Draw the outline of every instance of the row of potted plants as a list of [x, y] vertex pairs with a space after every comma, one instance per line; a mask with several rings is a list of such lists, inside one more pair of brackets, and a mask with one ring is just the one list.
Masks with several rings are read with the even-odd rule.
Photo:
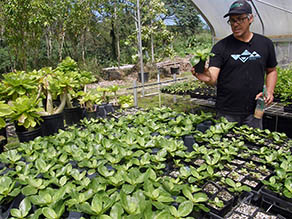
[[87, 84], [96, 83], [96, 79], [92, 73], [80, 70], [74, 60], [68, 57], [58, 64], [56, 68], [46, 67], [39, 70], [35, 70], [30, 72], [18, 71], [3, 74], [3, 79], [0, 84], [1, 107], [0, 118], [0, 128], [5, 128], [7, 121], [15, 124], [17, 134], [21, 141], [29, 140], [41, 134], [48, 135], [55, 133], [59, 129], [64, 127], [64, 116], [68, 126], [82, 118], [82, 113], [95, 111], [98, 105], [107, 104], [110, 102], [115, 105], [123, 107], [133, 102], [130, 96], [123, 95], [118, 97], [117, 92], [119, 88], [115, 86], [104, 88], [100, 87], [90, 90], [86, 88]]
[[176, 83], [162, 87], [160, 90], [162, 93], [166, 93], [176, 95], [189, 95], [193, 98], [207, 99], [210, 98], [216, 98], [216, 90], [214, 87], [206, 85], [206, 84], [201, 82], [197, 80], [190, 80], [192, 81], [188, 81], [177, 83]]
[[[108, 218], [112, 217], [147, 218], [204, 218], [209, 210], [224, 216], [227, 206], [232, 206], [248, 191], [254, 189], [252, 185], [239, 180], [240, 174], [249, 175], [248, 179], [254, 178], [254, 181], [265, 179], [278, 167], [283, 166], [283, 162], [289, 163], [291, 152], [282, 153], [292, 145], [287, 136], [278, 133], [272, 134], [268, 131], [253, 133], [269, 139], [273, 143], [282, 146], [279, 150], [262, 145], [260, 150], [254, 150], [247, 147], [244, 137], [247, 129], [228, 122], [224, 119], [218, 120], [213, 119], [213, 115], [208, 113], [196, 114], [176, 113], [167, 108], [147, 110], [115, 119], [82, 120], [81, 127], [72, 126], [68, 131], [60, 131], [57, 135], [38, 138], [28, 143], [22, 144], [17, 149], [4, 152], [0, 156], [2, 167], [0, 171], [0, 203], [3, 209], [10, 209], [9, 214], [17, 218], [61, 218], [66, 217], [74, 212], [79, 212], [79, 216]], [[272, 156], [276, 151], [277, 155], [270, 163], [270, 158], [256, 162], [238, 157], [239, 152], [244, 151], [251, 157], [256, 154], [263, 158]], [[184, 136], [192, 136], [195, 140], [190, 151], [184, 143]], [[13, 206], [13, 201], [19, 195], [23, 196], [18, 206]], [[198, 129], [202, 123], [209, 124], [208, 129], [202, 131]]]

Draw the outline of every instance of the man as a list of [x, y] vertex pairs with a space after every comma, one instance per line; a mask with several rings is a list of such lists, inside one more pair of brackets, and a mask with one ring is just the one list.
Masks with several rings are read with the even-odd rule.
[[228, 120], [232, 122], [238, 122], [239, 126], [245, 124], [251, 127], [262, 129], [262, 119], [258, 119], [254, 117], [254, 112], [257, 99], [263, 95], [262, 91], [265, 81], [266, 85], [266, 91], [264, 97], [266, 105], [272, 104], [274, 98], [273, 94], [277, 79], [277, 74], [276, 67], [277, 63], [274, 46], [271, 40], [263, 36], [250, 31], [250, 26], [253, 21], [252, 9], [249, 3], [244, 0], [240, 0], [234, 2], [231, 6], [228, 13], [224, 17], [229, 17], [228, 24], [231, 24], [232, 34], [221, 40], [212, 48], [212, 52], [216, 56], [210, 57], [209, 66], [203, 73], [196, 73], [194, 67], [192, 70], [193, 75], [200, 80], [210, 85], [217, 85], [217, 91], [216, 108], [217, 118], [223, 116]]

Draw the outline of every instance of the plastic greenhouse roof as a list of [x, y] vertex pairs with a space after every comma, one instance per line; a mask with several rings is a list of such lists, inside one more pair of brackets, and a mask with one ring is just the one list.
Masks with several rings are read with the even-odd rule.
[[[254, 21], [250, 28], [254, 32], [262, 34], [270, 38], [275, 42], [282, 41], [292, 41], [292, 0], [246, 0], [251, 4], [254, 17]], [[215, 41], [223, 38], [231, 33], [231, 29], [227, 22], [228, 18], [222, 18], [228, 12], [230, 5], [236, 0], [189, 0], [192, 1], [197, 9], [201, 14], [210, 27], [213, 32]]]

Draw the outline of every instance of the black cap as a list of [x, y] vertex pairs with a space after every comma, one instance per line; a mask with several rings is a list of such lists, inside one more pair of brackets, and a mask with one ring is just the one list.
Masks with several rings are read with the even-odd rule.
[[250, 14], [252, 13], [252, 9], [249, 3], [248, 4], [246, 0], [237, 0], [239, 1], [235, 1], [230, 7], [229, 11], [225, 16], [224, 14], [224, 18], [231, 15], [244, 14]]

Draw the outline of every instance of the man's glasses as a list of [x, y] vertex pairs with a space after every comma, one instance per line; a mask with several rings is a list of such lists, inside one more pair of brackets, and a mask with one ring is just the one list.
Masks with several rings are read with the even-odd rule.
[[246, 17], [242, 17], [237, 19], [230, 19], [226, 22], [230, 25], [234, 25], [235, 23], [240, 24], [242, 24], [243, 23], [245, 19], [249, 18], [247, 15]]

